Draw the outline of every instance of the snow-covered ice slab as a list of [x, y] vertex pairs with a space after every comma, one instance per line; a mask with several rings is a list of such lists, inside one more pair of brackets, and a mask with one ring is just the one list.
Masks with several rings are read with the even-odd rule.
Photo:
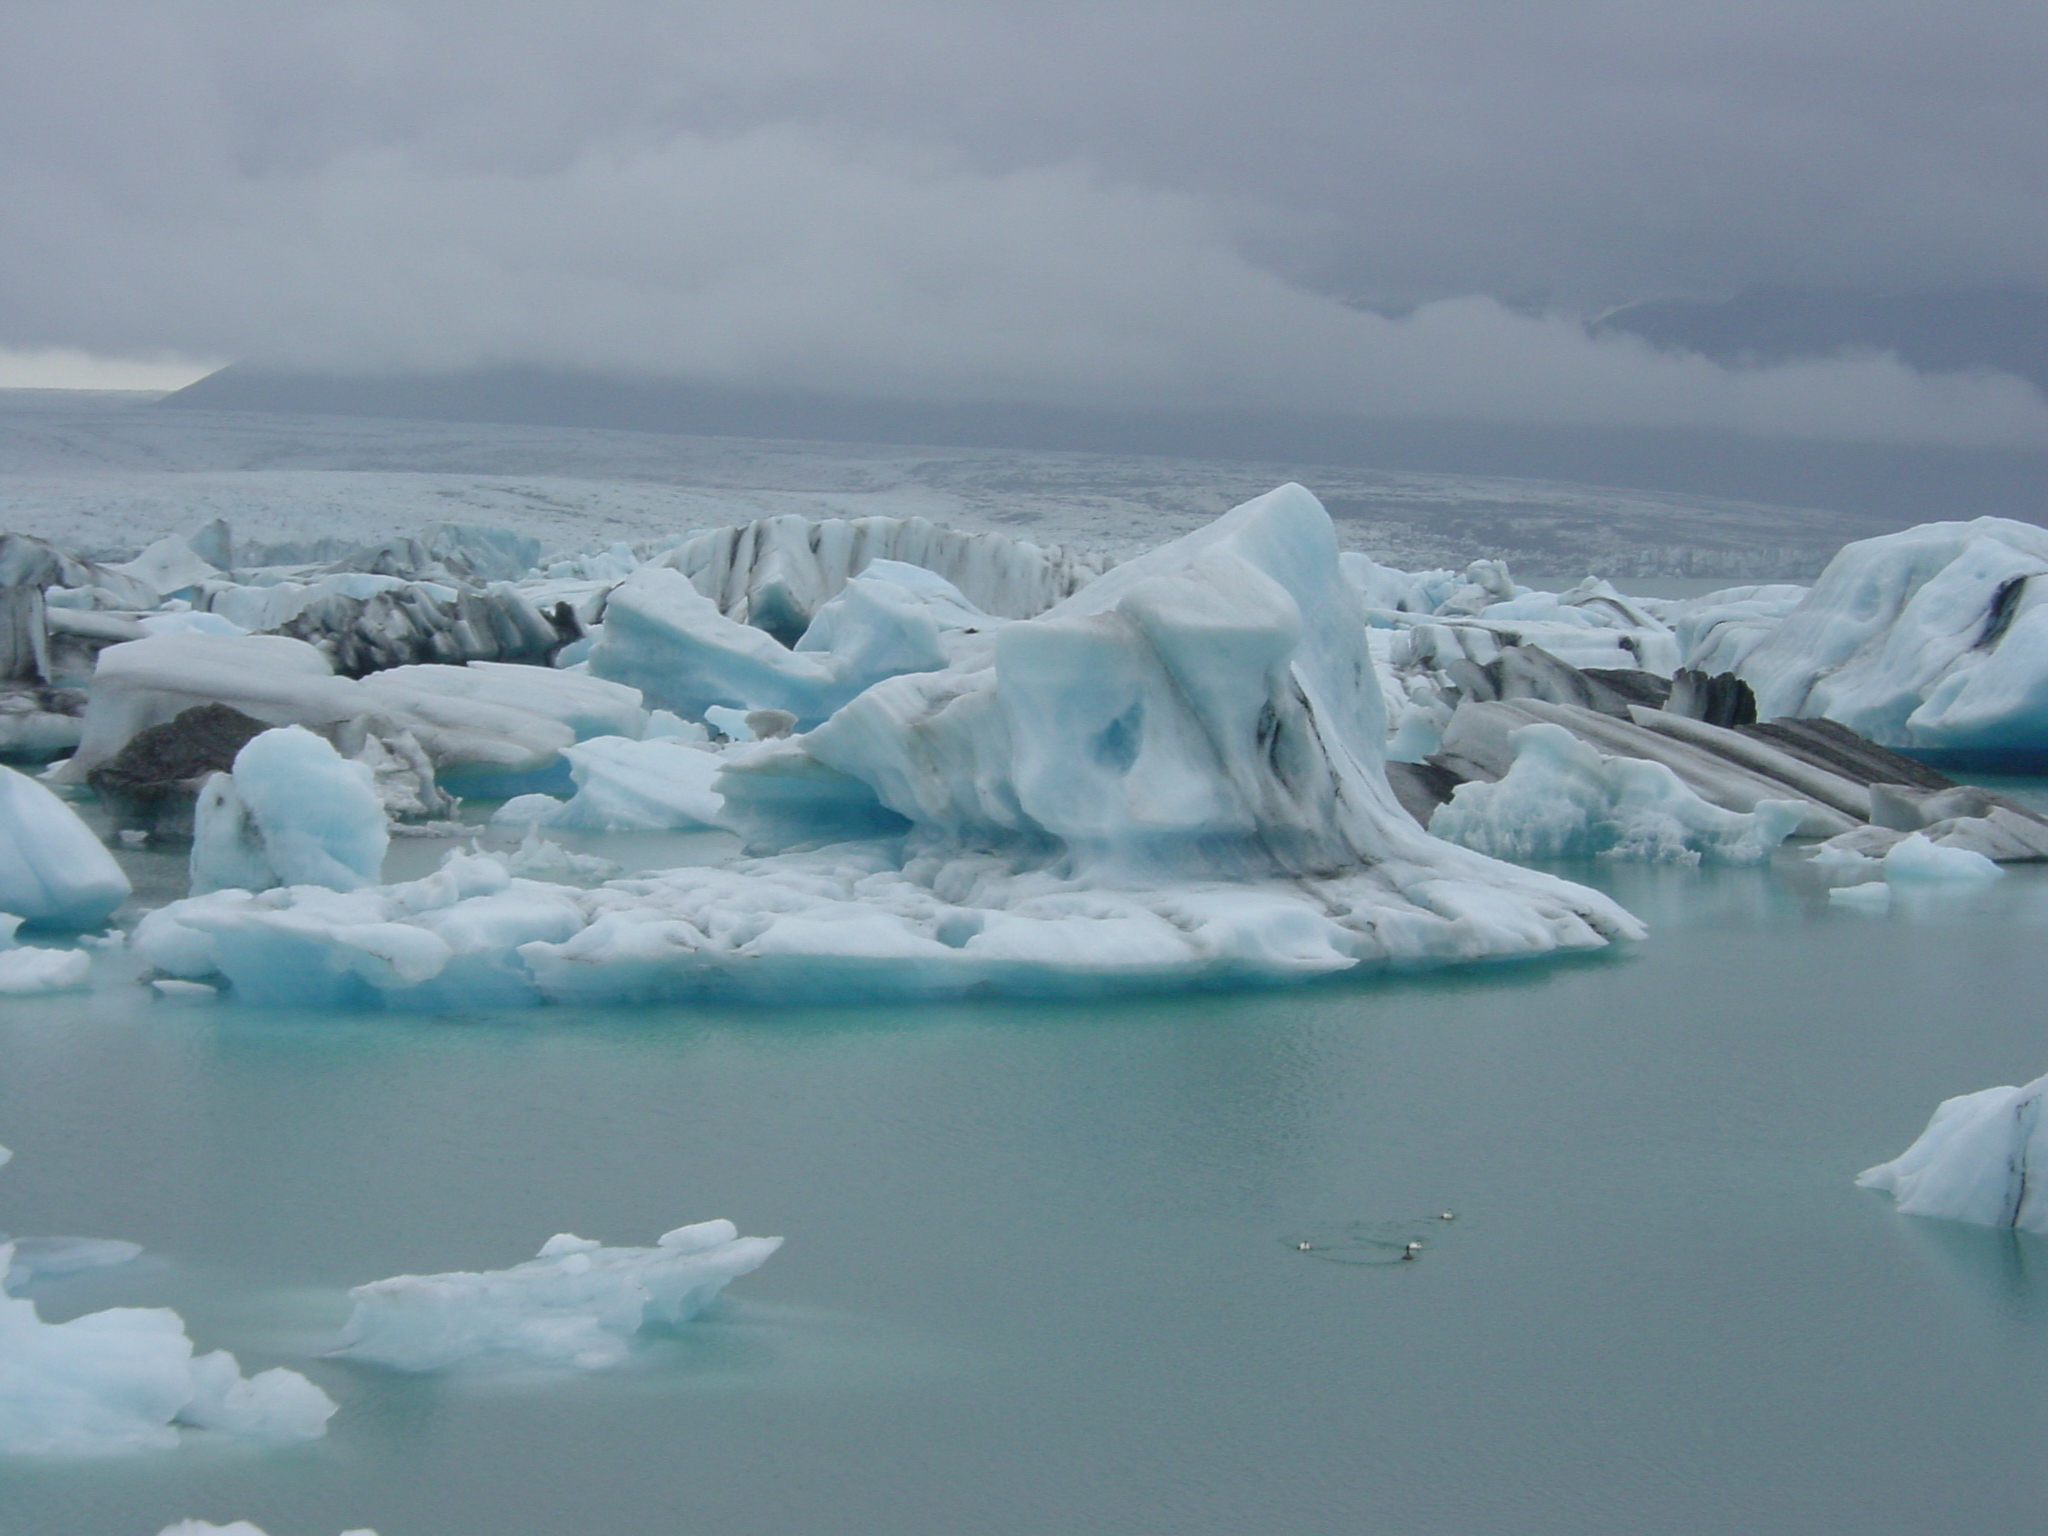
[[1855, 1182], [1893, 1194], [1902, 1213], [2048, 1233], [2048, 1173], [2048, 1131], [2041, 1114], [2041, 1100], [2048, 1091], [2048, 1076], [2019, 1087], [2000, 1086], [1942, 1101], [1921, 1136], [1896, 1159], [1864, 1171]]
[[411, 1371], [433, 1371], [485, 1353], [511, 1353], [589, 1369], [614, 1365], [628, 1355], [633, 1335], [649, 1325], [677, 1325], [704, 1310], [730, 1281], [758, 1269], [781, 1245], [782, 1238], [742, 1237], [730, 1221], [714, 1220], [667, 1231], [653, 1247], [609, 1247], [565, 1233], [549, 1239], [535, 1259], [500, 1271], [395, 1276], [351, 1289], [355, 1306], [336, 1354]]
[[1518, 860], [1600, 856], [1629, 862], [1758, 864], [1801, 825], [1807, 806], [1793, 800], [1763, 800], [1748, 814], [1711, 804], [1690, 790], [1667, 765], [1642, 759], [1605, 756], [1558, 724], [1536, 722], [1511, 733], [1514, 761], [1499, 781], [1462, 783], [1430, 819], [1432, 833], [1497, 857]]

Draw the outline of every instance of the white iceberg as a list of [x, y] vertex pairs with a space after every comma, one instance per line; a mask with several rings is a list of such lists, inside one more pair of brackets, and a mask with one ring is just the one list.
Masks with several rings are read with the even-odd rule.
[[1024, 618], [1042, 613], [1092, 579], [1102, 567], [1098, 559], [1059, 547], [1045, 548], [998, 533], [972, 533], [936, 525], [923, 518], [870, 517], [813, 521], [794, 514], [709, 531], [685, 540], [661, 559], [663, 564], [681, 572], [728, 617], [793, 644], [827, 602], [879, 560], [907, 564], [942, 577], [978, 610], [1001, 617]]
[[2041, 1116], [2041, 1099], [2048, 1090], [2048, 1076], [2020, 1087], [2000, 1086], [1942, 1101], [1922, 1134], [1898, 1158], [1862, 1172], [1856, 1184], [1892, 1193], [1901, 1213], [2048, 1233], [2048, 1179], [2032, 1178], [2035, 1155], [2041, 1154], [2043, 1171], [2048, 1171], [2048, 1133]]
[[884, 677], [943, 669], [958, 652], [950, 637], [984, 634], [1006, 622], [977, 610], [944, 577], [897, 562], [875, 561], [822, 605], [792, 648], [764, 630], [729, 618], [680, 573], [663, 567], [643, 568], [612, 591], [602, 637], [589, 656], [593, 674], [636, 686], [647, 698], [688, 718], [702, 718], [710, 708], [787, 711], [798, 723], [815, 724]]
[[134, 735], [151, 726], [166, 723], [193, 706], [222, 701], [269, 725], [331, 726], [367, 712], [357, 682], [334, 675], [327, 659], [311, 644], [281, 636], [182, 633], [155, 636], [108, 646], [99, 653], [85, 711], [79, 751], [48, 775], [55, 782], [82, 783], [90, 770], [114, 756]]
[[533, 1260], [499, 1271], [397, 1276], [354, 1288], [349, 1293], [355, 1304], [336, 1354], [409, 1371], [432, 1371], [484, 1353], [507, 1352], [590, 1369], [613, 1365], [627, 1357], [633, 1335], [649, 1325], [675, 1325], [700, 1313], [732, 1280], [758, 1269], [781, 1244], [782, 1238], [741, 1237], [730, 1221], [714, 1220], [671, 1230], [652, 1247], [609, 1247], [565, 1233], [550, 1239]]
[[1426, 964], [1590, 948], [1643, 930], [1600, 894], [1433, 839], [1399, 806], [1383, 774], [1384, 723], [1364, 624], [1338, 569], [1333, 526], [1313, 496], [1292, 485], [1240, 507], [1208, 528], [1109, 572], [1042, 616], [967, 636], [944, 669], [881, 680], [806, 735], [730, 749], [716, 784], [725, 820], [774, 853], [729, 864], [627, 876], [591, 890], [515, 878], [497, 860], [460, 854], [429, 880], [344, 893], [303, 888], [196, 896], [147, 915], [135, 935], [137, 953], [173, 978], [230, 981], [240, 995], [272, 1001], [465, 1007], [476, 1000], [644, 1000], [709, 994], [785, 999], [1079, 991], [1298, 978], [1365, 966]]
[[1885, 879], [1889, 882], [1971, 882], [2000, 878], [2004, 872], [1995, 862], [1981, 853], [1965, 847], [1943, 846], [1929, 839], [1924, 833], [1914, 832], [1903, 837], [1884, 854], [1882, 861]]
[[[270, 1443], [319, 1438], [337, 1405], [299, 1373], [276, 1367], [244, 1378], [234, 1356], [223, 1350], [196, 1357], [179, 1314], [163, 1308], [113, 1308], [52, 1324], [41, 1320], [34, 1301], [0, 1290], [0, 1454], [97, 1454], [176, 1446], [180, 1427], [210, 1430]], [[56, 1239], [21, 1246], [0, 1240], [0, 1275], [16, 1286], [43, 1274], [54, 1274], [125, 1261], [140, 1251], [133, 1245], [110, 1240]], [[12, 1159], [10, 1150], [0, 1146], [0, 1165]]]
[[237, 754], [231, 774], [214, 774], [203, 787], [196, 809], [191, 864], [192, 888], [197, 892], [307, 885], [347, 891], [378, 881], [389, 838], [384, 806], [369, 766], [340, 756], [328, 741], [300, 727], [288, 727], [255, 735]]
[[0, 950], [0, 996], [31, 996], [82, 989], [90, 985], [92, 969], [90, 955], [84, 950], [25, 946]]
[[1884, 745], [1989, 758], [2048, 756], [2048, 579], [2048, 530], [2003, 518], [1980, 518], [1973, 521], [1934, 523], [1844, 546], [1804, 598], [1739, 658], [1738, 670], [1756, 692], [1759, 719], [1825, 715]]
[[[250, 1522], [236, 1521], [224, 1526], [201, 1520], [193, 1519], [178, 1522], [161, 1530], [157, 1536], [266, 1536], [265, 1532]], [[339, 1536], [378, 1536], [375, 1531], [363, 1527], [342, 1532]]]
[[1596, 856], [1627, 861], [1759, 863], [1800, 826], [1807, 809], [1803, 801], [1761, 800], [1748, 814], [1729, 810], [1700, 798], [1662, 763], [1622, 756], [1607, 757], [1560, 725], [1546, 722], [1521, 726], [1508, 737], [1515, 755], [1507, 773], [1496, 782], [1471, 781], [1458, 786], [1429, 822], [1433, 834], [1496, 857], [1520, 861]]
[[[671, 740], [638, 741], [619, 736], [598, 737], [564, 749], [577, 790], [574, 796], [547, 817], [544, 824], [560, 829], [605, 832], [691, 829], [717, 827], [723, 799], [712, 786], [722, 767], [720, 756], [706, 748]], [[511, 812], [522, 803], [514, 800], [501, 810]], [[504, 819], [516, 822], [522, 817], [516, 812]]]
[[0, 913], [9, 913], [30, 925], [78, 929], [100, 927], [130, 893], [130, 882], [106, 848], [70, 807], [43, 785], [11, 769], [0, 766]]
[[[261, 1441], [282, 1442], [318, 1437], [336, 1406], [305, 1377], [278, 1367], [244, 1378], [233, 1356], [222, 1350], [196, 1357], [180, 1317], [166, 1308], [116, 1308], [87, 1314], [59, 1324], [44, 1323], [31, 1300], [0, 1294], [0, 1454], [104, 1453], [175, 1446], [181, 1426], [214, 1430]], [[11, 1245], [0, 1244], [0, 1263], [11, 1262]]]

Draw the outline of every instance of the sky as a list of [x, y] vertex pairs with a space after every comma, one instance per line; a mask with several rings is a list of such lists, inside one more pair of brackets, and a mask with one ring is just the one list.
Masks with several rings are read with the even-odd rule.
[[2020, 4], [1434, 1], [1418, 4], [842, 0], [322, 3], [5, 0], [0, 14], [0, 385], [144, 366], [193, 376], [217, 362], [354, 374], [522, 364], [904, 400], [1294, 410], [1388, 418], [1723, 428], [1769, 437], [2048, 447], [2048, 402], [2017, 378], [1988, 372], [1925, 374], [1875, 352], [1744, 368], [1581, 324], [1615, 304], [1773, 283], [1868, 292], [2048, 287], [2048, 7]]

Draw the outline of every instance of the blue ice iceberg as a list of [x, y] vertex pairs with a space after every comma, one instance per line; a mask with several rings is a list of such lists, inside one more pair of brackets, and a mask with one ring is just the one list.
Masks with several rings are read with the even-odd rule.
[[[1109, 571], [1036, 618], [938, 630], [947, 664], [874, 682], [806, 734], [727, 749], [716, 785], [723, 819], [750, 838], [762, 857], [621, 877], [591, 891], [514, 877], [495, 860], [460, 854], [430, 880], [344, 892], [306, 888], [200, 895], [149, 914], [134, 936], [141, 956], [174, 978], [225, 978], [250, 998], [436, 1007], [491, 1000], [646, 1000], [711, 994], [775, 999], [1085, 991], [1308, 977], [1365, 966], [1425, 964], [1592, 948], [1643, 930], [1603, 895], [1433, 839], [1399, 806], [1384, 776], [1385, 719], [1362, 611], [1339, 570], [1333, 525], [1310, 493], [1291, 485], [1239, 507], [1207, 528]], [[706, 598], [648, 587], [684, 623], [640, 642], [615, 607], [605, 631], [651, 685], [685, 631], [717, 635]], [[863, 653], [855, 602], [833, 624], [834, 656]], [[927, 616], [958, 606], [931, 587], [894, 583]]]

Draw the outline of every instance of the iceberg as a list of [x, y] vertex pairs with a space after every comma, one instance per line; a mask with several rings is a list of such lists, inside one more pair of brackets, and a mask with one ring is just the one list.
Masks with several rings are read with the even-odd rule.
[[[722, 767], [719, 755], [707, 748], [672, 740], [636, 741], [622, 736], [598, 737], [562, 750], [577, 788], [574, 796], [545, 818], [545, 824], [558, 829], [602, 832], [678, 830], [717, 827], [723, 801], [712, 785]], [[510, 811], [521, 802], [513, 801], [503, 809]]]
[[1399, 805], [1384, 773], [1385, 723], [1365, 624], [1339, 569], [1333, 525], [1310, 493], [1291, 485], [1239, 507], [1207, 528], [1105, 573], [1043, 614], [956, 636], [944, 667], [880, 679], [805, 734], [728, 748], [713, 788], [755, 855], [731, 863], [625, 876], [591, 890], [516, 877], [495, 859], [457, 854], [427, 880], [340, 893], [304, 887], [198, 895], [148, 914], [135, 932], [136, 952], [170, 978], [230, 982], [241, 996], [276, 1001], [442, 1007], [479, 992], [506, 1001], [900, 997], [1105, 990], [1297, 979], [1368, 966], [1422, 965], [1593, 948], [1644, 930], [1601, 894], [1434, 839]]
[[30, 926], [85, 929], [101, 927], [131, 892], [130, 882], [112, 856], [77, 814], [45, 786], [9, 768], [0, 767], [0, 912], [10, 913]]
[[704, 1310], [732, 1280], [758, 1269], [781, 1245], [782, 1238], [741, 1237], [730, 1221], [712, 1220], [668, 1231], [651, 1247], [610, 1247], [566, 1233], [550, 1238], [533, 1260], [498, 1271], [399, 1276], [356, 1287], [349, 1294], [355, 1305], [335, 1354], [417, 1372], [437, 1370], [482, 1354], [504, 1352], [590, 1369], [615, 1365], [628, 1356], [633, 1335], [650, 1325], [677, 1325]]
[[266, 731], [251, 739], [236, 755], [231, 774], [215, 774], [205, 783], [198, 800], [191, 860], [192, 888], [200, 893], [230, 887], [260, 891], [276, 885], [307, 885], [347, 891], [377, 882], [390, 837], [384, 808], [370, 767], [342, 757], [328, 741], [298, 726]]
[[48, 775], [55, 783], [84, 783], [91, 770], [114, 758], [129, 741], [148, 727], [169, 723], [194, 706], [222, 702], [268, 725], [332, 726], [366, 712], [357, 682], [335, 676], [326, 657], [304, 641], [270, 635], [231, 636], [187, 633], [156, 636], [110, 645], [99, 653], [85, 712], [79, 750]]
[[1939, 522], [1847, 545], [1836, 555], [1810, 591], [1743, 655], [1721, 654], [1755, 690], [1759, 717], [1826, 716], [1886, 745], [1990, 761], [2048, 759], [2048, 579], [2048, 530], [1998, 517], [1967, 522]]
[[[224, 1526], [194, 1519], [181, 1521], [164, 1528], [157, 1536], [266, 1536], [265, 1532], [250, 1522], [236, 1521]], [[375, 1531], [363, 1527], [342, 1532], [339, 1536], [378, 1536]]]
[[1982, 853], [1969, 848], [1939, 845], [1920, 832], [1913, 832], [1903, 837], [1882, 856], [1884, 875], [1888, 882], [1938, 882], [1979, 881], [1997, 878], [2004, 873], [1994, 861]]
[[1629, 861], [1697, 864], [1704, 861], [1745, 864], [1760, 863], [1803, 822], [1807, 808], [1801, 801], [1763, 799], [1747, 814], [1713, 805], [1691, 791], [1667, 765], [1637, 758], [1604, 756], [1560, 725], [1540, 722], [1518, 727], [1509, 737], [1515, 757], [1506, 774], [1495, 782], [1472, 781], [1459, 785], [1428, 823], [1433, 834], [1493, 856], [1518, 861], [1598, 856]]
[[955, 587], [933, 573], [895, 562], [875, 561], [822, 605], [792, 648], [760, 629], [729, 619], [685, 577], [665, 567], [643, 568], [613, 590], [608, 600], [603, 634], [589, 656], [592, 674], [636, 686], [647, 698], [688, 718], [703, 718], [710, 708], [786, 711], [796, 723], [817, 724], [877, 681], [893, 676], [943, 669], [959, 647], [948, 640], [987, 633], [1005, 622], [975, 609]]
[[662, 564], [683, 573], [725, 616], [793, 644], [825, 603], [878, 560], [914, 566], [944, 579], [978, 609], [999, 617], [1024, 618], [1038, 615], [1086, 584], [1104, 567], [1095, 558], [1059, 547], [1045, 548], [996, 533], [971, 533], [935, 525], [922, 518], [871, 517], [814, 521], [792, 514], [710, 531], [685, 540], [663, 558]]
[[92, 970], [90, 955], [85, 951], [26, 946], [0, 950], [0, 996], [30, 996], [84, 989], [90, 985]]
[[[0, 1455], [100, 1454], [176, 1446], [181, 1427], [209, 1430], [262, 1442], [287, 1442], [319, 1437], [337, 1407], [318, 1387], [298, 1373], [276, 1367], [244, 1378], [234, 1356], [223, 1350], [196, 1356], [179, 1314], [163, 1308], [113, 1308], [52, 1324], [41, 1319], [34, 1301], [0, 1290]], [[0, 1241], [0, 1275], [55, 1273], [134, 1257], [133, 1245], [55, 1239], [39, 1263], [33, 1250], [18, 1264], [15, 1243]], [[12, 1157], [1, 1147], [0, 1164]]]
[[1924, 1131], [1900, 1157], [1862, 1172], [1855, 1183], [1893, 1194], [1901, 1213], [2048, 1233], [2048, 1181], [2031, 1178], [2034, 1154], [2042, 1153], [2044, 1169], [2048, 1169], [2048, 1132], [2040, 1112], [2048, 1076], [2019, 1087], [2001, 1086], [1951, 1098], [1940, 1103]]

